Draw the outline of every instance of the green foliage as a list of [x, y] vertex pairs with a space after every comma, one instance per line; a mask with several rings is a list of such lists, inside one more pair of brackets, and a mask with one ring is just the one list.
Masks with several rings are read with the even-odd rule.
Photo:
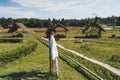
[[5, 42], [12, 43], [22, 42], [24, 40], [21, 38], [0, 38], [0, 44], [2, 42], [7, 43]]
[[86, 50], [89, 51], [90, 49], [88, 45], [86, 44], [81, 46], [80, 45], [80, 49]]
[[[43, 27], [49, 27], [50, 26], [52, 22], [57, 22], [61, 23], [66, 26], [81, 26], [82, 27], [88, 25], [90, 21], [92, 24], [95, 20], [95, 18], [91, 18], [81, 19], [67, 19], [61, 18], [63, 19], [58, 19], [58, 20], [53, 18], [53, 21], [50, 21], [50, 18], [46, 19], [41, 19], [33, 18], [27, 19], [29, 18], [16, 18], [18, 19], [6, 18], [2, 17], [1, 19], [0, 17], [0, 25], [1, 25], [6, 28], [7, 26], [16, 22], [20, 22], [24, 24], [29, 27], [37, 28], [40, 27], [38, 28]], [[120, 17], [112, 16], [111, 17], [103, 18], [98, 19], [101, 21], [98, 21], [102, 24], [106, 24], [110, 25], [119, 26], [120, 24]], [[89, 22], [88, 21], [89, 19]]]
[[25, 36], [21, 33], [14, 35], [10, 36], [12, 37], [23, 38]]
[[37, 47], [37, 43], [35, 42], [28, 42], [27, 44], [20, 47], [15, 50], [9, 51], [8, 53], [8, 51], [0, 54], [0, 61], [4, 63], [7, 63], [15, 60], [25, 56], [29, 54], [34, 51], [35, 51], [36, 47]]
[[120, 55], [112, 55], [111, 59], [109, 60], [116, 62], [120, 62]]

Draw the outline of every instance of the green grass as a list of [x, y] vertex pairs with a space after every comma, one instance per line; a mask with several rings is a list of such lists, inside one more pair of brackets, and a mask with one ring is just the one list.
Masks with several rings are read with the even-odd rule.
[[[60, 51], [62, 51], [62, 53], [67, 55], [71, 57], [77, 61], [81, 64], [89, 69], [93, 72], [100, 76], [101, 77], [105, 80], [119, 80], [120, 78], [120, 76], [119, 76], [104, 68], [98, 65], [84, 59], [79, 57], [80, 56], [74, 55], [73, 54], [69, 52], [59, 48]], [[68, 63], [69, 64], [73, 66], [75, 65], [73, 64], [71, 64], [69, 60]], [[78, 68], [77, 67], [77, 69], [78, 69]]]
[[[85, 34], [82, 34], [82, 30], [86, 27], [78, 27], [72, 26], [74, 27], [67, 27], [69, 30], [66, 34], [67, 39], [68, 38], [73, 38], [77, 36], [85, 36]], [[101, 34], [102, 38], [106, 38], [111, 37], [112, 34], [114, 34], [118, 37], [120, 37], [120, 29], [114, 29], [110, 30], [106, 30], [106, 32], [102, 32], [102, 36]], [[26, 37], [25, 38], [32, 36], [33, 33], [34, 33], [40, 36], [44, 36], [45, 38], [46, 34], [47, 33], [43, 32], [33, 32], [29, 33], [30, 34], [32, 34], [28, 36], [27, 34], [29, 34], [28, 33], [25, 35]], [[65, 34], [64, 32], [57, 32], [57, 34]], [[10, 35], [10, 34], [9, 33], [9, 35]]]
[[[15, 61], [8, 64], [3, 67], [0, 67], [0, 76], [5, 77], [2, 79], [6, 79], [8, 77], [12, 79], [19, 78], [30, 77], [26, 75], [30, 75], [33, 73], [31, 72], [37, 71], [42, 73], [40, 74], [44, 73], [47, 73], [45, 74], [47, 75], [49, 74], [49, 58], [48, 54], [49, 56], [48, 52], [49, 52], [47, 47], [40, 43], [39, 44], [37, 50], [31, 54], [27, 56]], [[60, 58], [59, 60], [59, 79], [62, 80], [74, 80], [72, 79], [77, 80], [88, 80], [78, 72], [69, 66], [63, 61]], [[46, 78], [48, 77], [44, 74], [45, 78]], [[16, 77], [14, 76], [15, 74], [16, 76]], [[24, 76], [23, 74], [24, 72]]]
[[[23, 45], [20, 47], [14, 50], [4, 52], [0, 54], [0, 62], [4, 64], [14, 61], [15, 61], [15, 60], [28, 55], [33, 52], [34, 52], [37, 46], [37, 43], [35, 41], [31, 41], [29, 42], [28, 42], [24, 45]], [[1, 65], [2, 67], [2, 64]]]
[[[9, 63], [1, 67], [0, 68], [0, 80], [13, 80], [20, 79], [24, 78], [24, 79], [32, 77], [32, 78], [34, 77], [35, 78], [39, 78], [41, 80], [49, 80], [47, 79], [51, 80], [49, 76], [49, 52], [48, 47], [47, 47], [41, 43], [39, 42], [38, 41], [38, 46], [36, 50], [36, 51], [29, 55], [21, 58], [12, 62]], [[80, 73], [73, 68], [66, 64], [66, 62], [65, 62], [60, 59], [59, 60], [59, 79], [62, 80], [89, 80], [86, 78]], [[24, 38], [25, 40], [26, 41], [35, 39], [33, 40], [37, 39], [36, 38], [34, 34], [29, 33], [25, 35], [30, 37]], [[30, 38], [32, 39], [29, 39]]]
[[[13, 80], [17, 79], [33, 77], [38, 78], [38, 76], [40, 80], [43, 80], [50, 79], [49, 74], [49, 52], [48, 48], [44, 45], [42, 43], [38, 42], [38, 46], [36, 50], [36, 51], [29, 55], [9, 63], [0, 68], [0, 80]], [[118, 37], [119, 35], [119, 30], [109, 30], [108, 33], [103, 33], [102, 38], [103, 39], [89, 40], [85, 41], [87, 42], [79, 43], [75, 44], [74, 41], [58, 41], [58, 42], [66, 47], [82, 53], [85, 55], [96, 59], [107, 63], [115, 67], [119, 68], [120, 63], [117, 63], [109, 61], [112, 55], [120, 55], [119, 52], [120, 52], [119, 47], [120, 44], [119, 39], [111, 39], [107, 38], [110, 37], [113, 33], [117, 34]], [[79, 71], [72, 67], [67, 64], [66, 61], [64, 61], [59, 58], [59, 79], [62, 80], [88, 80], [87, 77], [83, 76], [83, 74], [79, 72]], [[69, 55], [76, 60], [88, 68], [102, 77], [106, 80], [113, 80], [113, 79], [117, 80], [117, 79], [119, 80], [120, 78], [117, 78], [116, 75], [107, 70], [103, 68], [98, 65], [91, 63], [90, 62], [83, 59], [70, 54], [70, 53], [63, 50], [61, 50], [65, 53]], [[36, 40], [38, 37], [45, 36], [45, 32], [40, 32], [34, 33], [24, 33], [25, 35], [23, 43], [0, 43], [0, 50], [1, 52], [15, 49], [28, 41], [32, 40]], [[76, 36], [83, 36], [85, 35], [81, 34], [82, 28], [76, 28], [70, 27], [70, 31], [68, 32], [67, 33], [67, 38], [73, 38]], [[89, 43], [89, 44], [86, 43], [90, 42]], [[62, 34], [64, 34], [63, 32]]]
[[[27, 73], [28, 75], [32, 75], [30, 73], [32, 73], [33, 71], [37, 71], [37, 70], [40, 71], [41, 73], [45, 73], [48, 74], [48, 70], [49, 70], [49, 61], [48, 61], [48, 55], [47, 52], [48, 50], [46, 49], [46, 51], [42, 50], [43, 49], [45, 48], [45, 46], [41, 46], [42, 44], [39, 44], [38, 47], [36, 51], [37, 51], [32, 53], [32, 54], [28, 55], [28, 56], [24, 57], [21, 58], [21, 59], [19, 59], [13, 62], [12, 62], [5, 65], [6, 66], [0, 67], [0, 70], [1, 71], [0, 74], [1, 76], [5, 76], [6, 75], [6, 78], [8, 76], [13, 79], [15, 76], [10, 76], [11, 75], [14, 74], [15, 75], [15, 74], [19, 76], [21, 74], [20, 78], [24, 77], [22, 75], [27, 76]], [[25, 74], [21, 74], [21, 73], [23, 73], [23, 72], [26, 73], [26, 75]], [[45, 57], [46, 57], [46, 58]]]
[[[120, 53], [120, 43], [118, 39], [99, 39], [99, 40], [97, 39], [95, 40], [86, 40], [82, 43], [74, 43], [74, 41], [67, 41], [69, 40], [65, 41], [59, 40], [58, 43], [66, 47], [67, 48], [74, 50], [87, 56], [101, 61], [107, 63], [108, 63], [108, 62], [112, 56], [112, 55], [116, 55], [120, 56], [119, 51]], [[116, 64], [111, 66], [113, 66], [119, 68], [120, 68], [120, 63]]]
[[15, 49], [19, 47], [24, 44], [24, 42], [22, 43], [0, 43], [0, 53], [7, 51], [10, 51]]
[[70, 66], [60, 59], [59, 60], [59, 66], [60, 64], [59, 68], [60, 66], [59, 71], [59, 79], [62, 80], [89, 80], [82, 75], [84, 74], [82, 74], [73, 68], [70, 67]]

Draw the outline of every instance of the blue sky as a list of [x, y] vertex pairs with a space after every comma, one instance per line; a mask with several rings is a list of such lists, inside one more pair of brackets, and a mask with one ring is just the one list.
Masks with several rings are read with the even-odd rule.
[[115, 16], [120, 16], [120, 0], [0, 0], [0, 17], [4, 17], [9, 18], [7, 17], [18, 18], [38, 18], [42, 19], [53, 18], [59, 19], [57, 18], [74, 19], [79, 19], [83, 18], [99, 16], [100, 17], [106, 17], [114, 15]]

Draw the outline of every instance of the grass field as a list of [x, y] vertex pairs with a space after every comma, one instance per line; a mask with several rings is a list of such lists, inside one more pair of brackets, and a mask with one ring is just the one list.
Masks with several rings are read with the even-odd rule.
[[[110, 39], [112, 40], [108, 39], [102, 39], [98, 40], [94, 39], [96, 40], [86, 40], [82, 43], [74, 43], [74, 41], [70, 41], [66, 40], [66, 41], [59, 40], [58, 43], [66, 47], [67, 48], [74, 50], [83, 54], [86, 56], [99, 60], [106, 63], [109, 63], [109, 61], [113, 55], [117, 55], [120, 56], [120, 43], [118, 39]], [[120, 63], [118, 62], [119, 63], [115, 62], [111, 62], [114, 64], [109, 64], [115, 67], [120, 68]]]
[[[49, 54], [48, 47], [45, 46], [41, 43], [37, 41], [38, 42], [38, 46], [36, 50], [36, 51], [29, 55], [21, 58], [12, 62], [9, 63], [1, 67], [0, 68], [0, 80], [11, 80], [26, 79], [35, 78], [33, 79], [39, 78], [41, 80], [49, 80], [47, 79], [51, 80], [49, 76]], [[63, 61], [60, 58], [59, 61], [59, 79], [62, 80], [88, 80], [87, 78], [86, 78], [80, 73], [74, 69], [72, 68]], [[30, 40], [36, 40], [36, 38], [34, 34], [30, 33], [24, 35], [28, 38], [24, 38], [25, 41]], [[5, 44], [7, 43], [3, 43], [1, 44]], [[10, 48], [8, 45], [8, 49]], [[8, 44], [13, 44], [11, 43], [10, 43]]]
[[[89, 70], [93, 71], [95, 73], [104, 79], [103, 80], [119, 80], [120, 79], [120, 76], [118, 76], [115, 74], [109, 71], [110, 71], [100, 66], [91, 62], [90, 61], [86, 60], [76, 55], [73, 55], [73, 54], [67, 51], [63, 50], [63, 49], [59, 48], [60, 51], [62, 51], [63, 54], [67, 55], [79, 62], [80, 64], [82, 64], [83, 66], [86, 66]], [[74, 66], [75, 69], [77, 69], [79, 71], [79, 67], [75, 67], [74, 64], [69, 61], [69, 60], [67, 60], [67, 58], [66, 58], [66, 61], [70, 66]], [[94, 80], [94, 79], [90, 79], [90, 80]], [[81, 73], [83, 73], [80, 71]], [[80, 70], [81, 70], [81, 69]], [[96, 80], [96, 79], [95, 80]]]
[[0, 43], [0, 54], [1, 52], [10, 51], [19, 47], [25, 43]]
[[[38, 33], [40, 32], [35, 33], [33, 32], [31, 33], [24, 33], [24, 35], [23, 42], [19, 43], [0, 43], [0, 53], [6, 51], [16, 49], [24, 44], [28, 41], [36, 41], [38, 44], [38, 46], [35, 52], [33, 52], [30, 54], [26, 56], [9, 63], [5, 65], [0, 67], [0, 80], [7, 80], [28, 79], [28, 80], [32, 78], [37, 79], [39, 78], [41, 80], [51, 80], [51, 78], [49, 75], [49, 52], [48, 47], [47, 47], [37, 40], [39, 36], [40, 37], [45, 36], [45, 33], [43, 32]], [[117, 55], [120, 56], [120, 42], [119, 38], [107, 38], [109, 37], [113, 34], [115, 34], [119, 37], [120, 36], [119, 31], [120, 30], [110, 30], [106, 32], [108, 33], [103, 33], [102, 38], [100, 39], [87, 39], [82, 41], [84, 42], [80, 43], [74, 43], [74, 41], [70, 40], [64, 40], [66, 41], [58, 40], [57, 42], [62, 45], [66, 47], [81, 53], [87, 56], [101, 61], [109, 64], [120, 69], [120, 63], [111, 61], [110, 60], [113, 55]], [[88, 80], [88, 78], [83, 74], [77, 70], [76, 69], [75, 67], [72, 67], [65, 61], [60, 58], [59, 59], [59, 79], [62, 80]], [[113, 74], [109, 73], [109, 71], [105, 71], [105, 69], [100, 67], [99, 66], [84, 60], [72, 55], [69, 53], [63, 50], [62, 49], [63, 53], [66, 53], [75, 59], [80, 62], [85, 66], [90, 69], [94, 72], [100, 75], [106, 80], [108, 79], [113, 80], [114, 76]], [[70, 31], [68, 32], [67, 33], [67, 38], [73, 38], [76, 36], [83, 36], [85, 35], [81, 34], [82, 28], [75, 27], [77, 28], [70, 27]], [[105, 76], [104, 73], [106, 74]]]
[[[84, 34], [82, 34], [82, 29], [83, 31], [84, 27], [68, 27], [69, 31], [66, 33], [66, 37], [69, 38], [82, 37], [86, 35]], [[114, 29], [110, 30], [106, 30], [106, 32], [102, 32], [101, 38], [108, 38], [112, 36], [113, 34], [117, 36], [115, 37], [120, 37], [120, 29]], [[61, 33], [59, 34], [64, 34], [64, 32], [57, 32], [58, 34]]]
[[[107, 30], [107, 31], [102, 33], [102, 37], [99, 39], [86, 39], [82, 41], [84, 42], [80, 43], [74, 43], [74, 41], [69, 40], [61, 41], [63, 40], [58, 40], [58, 43], [66, 47], [67, 48], [72, 49], [85, 55], [89, 57], [91, 57], [98, 60], [102, 61], [111, 65], [115, 67], [120, 69], [120, 63], [118, 62], [110, 61], [111, 57], [115, 55], [116, 55], [120, 56], [120, 31], [119, 29], [114, 29], [112, 30]], [[67, 38], [73, 38], [77, 36], [77, 37], [86, 36], [81, 33], [83, 29], [84, 28], [75, 28], [71, 27], [69, 28], [70, 30], [67, 34]], [[109, 38], [114, 34], [115, 34], [117, 38]], [[84, 38], [79, 38], [79, 40], [81, 40]]]

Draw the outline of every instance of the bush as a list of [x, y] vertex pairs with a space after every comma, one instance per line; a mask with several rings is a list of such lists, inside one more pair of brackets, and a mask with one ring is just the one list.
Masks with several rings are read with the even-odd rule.
[[14, 35], [11, 36], [14, 37], [20, 37], [21, 38], [25, 36], [21, 33], [18, 34]]
[[25, 56], [29, 54], [34, 51], [35, 51], [36, 47], [37, 47], [37, 43], [35, 42], [31, 42], [27, 43], [27, 44], [20, 47], [15, 50], [11, 51], [8, 52], [8, 51], [4, 53], [1, 53], [0, 57], [0, 61], [4, 63], [12, 62], [13, 61], [20, 58]]
[[112, 55], [111, 59], [109, 60], [116, 62], [120, 62], [120, 56], [118, 55]]
[[4, 42], [7, 43], [5, 42], [12, 43], [22, 42], [24, 40], [21, 38], [0, 38], [0, 42]]
[[66, 36], [61, 34], [57, 34], [56, 33], [55, 38], [66, 38]]
[[82, 46], [80, 46], [80, 49], [87, 50], [89, 51], [90, 49], [88, 45], [86, 44]]

